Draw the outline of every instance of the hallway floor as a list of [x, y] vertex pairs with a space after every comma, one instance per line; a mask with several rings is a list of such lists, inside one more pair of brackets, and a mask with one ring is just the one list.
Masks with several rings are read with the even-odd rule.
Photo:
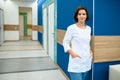
[[22, 41], [6, 42], [0, 46], [0, 80], [67, 80], [66, 78], [59, 69], [54, 63], [51, 59], [43, 49], [41, 45], [38, 41], [26, 40], [20, 40]]

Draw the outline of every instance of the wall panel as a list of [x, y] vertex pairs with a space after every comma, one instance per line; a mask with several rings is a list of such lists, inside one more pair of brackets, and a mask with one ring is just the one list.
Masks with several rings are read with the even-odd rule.
[[115, 61], [120, 60], [120, 36], [95, 36], [94, 45], [94, 62], [100, 62]]

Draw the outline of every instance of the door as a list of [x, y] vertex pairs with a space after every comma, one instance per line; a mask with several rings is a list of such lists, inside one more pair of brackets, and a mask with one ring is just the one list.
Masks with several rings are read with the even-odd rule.
[[48, 53], [50, 57], [54, 60], [55, 60], [54, 56], [55, 58], [55, 35], [54, 37], [55, 33], [54, 31], [55, 27], [54, 29], [55, 25], [54, 27], [55, 23], [54, 18], [55, 20], [54, 13], [54, 3], [53, 3], [49, 5], [48, 8]]
[[47, 30], [48, 32], [47, 27], [47, 19], [48, 21], [47, 16], [47, 8], [44, 8], [43, 11], [43, 46], [46, 52], [48, 51], [48, 42], [47, 39], [48, 41]]

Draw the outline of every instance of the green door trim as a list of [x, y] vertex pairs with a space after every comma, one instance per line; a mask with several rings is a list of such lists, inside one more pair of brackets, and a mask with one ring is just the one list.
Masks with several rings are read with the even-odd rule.
[[27, 27], [28, 29], [27, 24], [27, 13], [25, 12], [19, 12], [19, 15], [23, 15], [24, 19], [24, 36], [26, 36], [28, 35], [27, 32], [28, 34]]

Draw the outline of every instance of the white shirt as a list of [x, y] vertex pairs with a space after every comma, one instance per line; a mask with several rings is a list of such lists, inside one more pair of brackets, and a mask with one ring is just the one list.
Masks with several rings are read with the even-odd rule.
[[86, 27], [87, 28], [83, 29], [79, 28], [76, 24], [72, 24], [74, 25], [70, 25], [67, 29], [65, 36], [63, 40], [63, 45], [65, 53], [66, 52], [70, 49], [72, 49], [75, 53], [80, 54], [78, 55], [82, 58], [75, 57], [77, 58], [72, 58], [71, 55], [69, 56], [68, 71], [69, 72], [85, 72], [90, 70], [91, 69], [91, 65], [92, 59], [90, 55], [90, 45], [91, 33], [91, 29], [87, 24]]

